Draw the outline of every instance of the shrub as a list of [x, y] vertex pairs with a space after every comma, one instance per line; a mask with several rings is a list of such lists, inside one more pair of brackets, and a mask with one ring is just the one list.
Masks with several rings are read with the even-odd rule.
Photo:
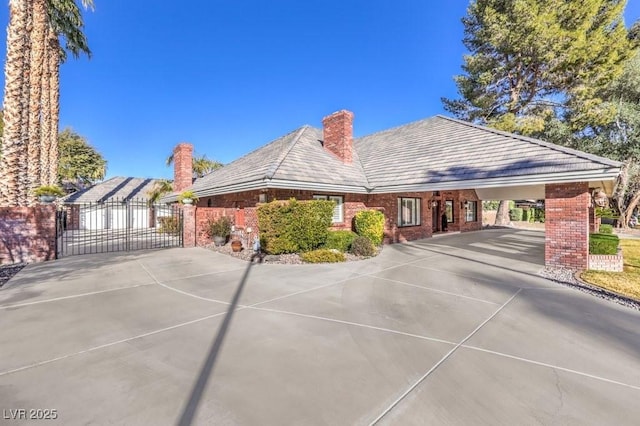
[[303, 253], [301, 255], [302, 260], [309, 263], [329, 263], [344, 262], [346, 259], [344, 254], [337, 250], [325, 249], [320, 249], [316, 250]]
[[325, 243], [332, 218], [335, 205], [334, 201], [318, 200], [301, 202], [293, 199], [285, 202], [274, 201], [259, 206], [257, 210], [259, 228], [261, 233], [260, 238], [261, 247], [270, 254], [292, 253], [302, 251], [312, 251]]
[[211, 238], [215, 236], [222, 237], [227, 237], [231, 234], [232, 222], [230, 218], [226, 216], [222, 216], [216, 220], [210, 218], [207, 223], [206, 231], [207, 235]]
[[522, 216], [522, 221], [527, 222], [529, 221], [529, 217], [532, 212], [533, 211], [529, 208], [527, 209], [523, 209]]
[[196, 203], [199, 199], [192, 190], [186, 190], [184, 191], [178, 195], [177, 200], [179, 202], [184, 204], [184, 200], [189, 199]]
[[529, 210], [528, 217], [528, 222], [532, 223], [535, 221], [535, 217], [537, 209], [533, 207], [532, 206]]
[[601, 224], [599, 228], [599, 233], [602, 234], [613, 234], [613, 226], [609, 224]]
[[617, 254], [617, 250], [619, 243], [619, 239], [617, 235], [609, 234], [603, 234], [601, 233], [597, 234], [593, 233], [595, 234], [590, 234], [589, 243], [589, 253], [594, 254], [613, 255]]
[[351, 251], [354, 255], [361, 256], [366, 256], [366, 257], [375, 255], [376, 252], [375, 247], [371, 240], [369, 238], [361, 236], [357, 236], [353, 241], [351, 247]]
[[509, 216], [511, 221], [522, 221], [523, 215], [523, 209], [521, 208], [514, 208], [509, 211]]
[[180, 223], [177, 217], [173, 216], [166, 216], [160, 217], [158, 219], [160, 226], [158, 231], [162, 233], [174, 234], [178, 234], [180, 231]]
[[342, 252], [346, 252], [350, 250], [352, 242], [358, 236], [354, 232], [345, 230], [339, 230], [335, 231], [329, 231], [326, 242], [322, 248], [329, 249], [334, 249], [338, 250]]
[[355, 230], [358, 235], [363, 237], [367, 237], [374, 245], [378, 245], [382, 244], [384, 233], [384, 226], [385, 220], [384, 215], [382, 212], [375, 210], [365, 210], [358, 212], [355, 216]]
[[54, 185], [46, 185], [38, 187], [34, 190], [34, 194], [36, 197], [45, 196], [52, 196], [61, 197], [65, 195], [64, 190], [58, 186]]
[[538, 222], [544, 223], [545, 221], [545, 210], [543, 209], [536, 209], [535, 214], [535, 221]]

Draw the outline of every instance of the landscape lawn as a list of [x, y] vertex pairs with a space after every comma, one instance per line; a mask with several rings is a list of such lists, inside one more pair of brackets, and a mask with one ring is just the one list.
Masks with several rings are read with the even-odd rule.
[[582, 273], [581, 278], [588, 283], [616, 292], [620, 294], [640, 300], [640, 240], [636, 239], [621, 239], [620, 242], [624, 258], [624, 271], [618, 273], [614, 272], [588, 271]]

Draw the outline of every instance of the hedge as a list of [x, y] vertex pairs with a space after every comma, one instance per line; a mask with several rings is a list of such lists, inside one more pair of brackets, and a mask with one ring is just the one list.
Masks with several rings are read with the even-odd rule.
[[347, 259], [343, 253], [336, 250], [324, 249], [319, 249], [317, 250], [311, 251], [303, 253], [301, 255], [302, 260], [309, 263], [330, 263], [343, 262]]
[[544, 223], [545, 221], [545, 210], [543, 209], [536, 209], [535, 214], [535, 221], [538, 222]]
[[335, 231], [329, 231], [328, 234], [327, 239], [323, 247], [323, 248], [328, 249], [334, 249], [338, 250], [342, 252], [346, 252], [350, 250], [353, 240], [358, 236], [354, 232], [346, 230], [339, 230]]
[[275, 201], [258, 206], [257, 212], [261, 246], [266, 253], [273, 254], [291, 253], [314, 250], [325, 243], [328, 233], [328, 228], [331, 224], [335, 203], [331, 201], [321, 200], [305, 201], [301, 202], [294, 199], [285, 202]]
[[355, 231], [360, 236], [366, 237], [375, 245], [381, 245], [383, 241], [385, 220], [384, 215], [382, 212], [375, 210], [364, 210], [356, 213], [354, 220], [355, 222]]
[[599, 233], [602, 234], [613, 234], [613, 226], [609, 224], [601, 224], [599, 228]]
[[611, 234], [594, 233], [590, 234], [589, 243], [589, 253], [592, 254], [613, 255], [617, 254], [617, 250], [619, 243], [619, 236]]
[[522, 221], [527, 222], [529, 221], [529, 217], [532, 211], [530, 210], [532, 209], [523, 209], [522, 216]]
[[521, 208], [514, 208], [509, 211], [509, 216], [511, 221], [522, 221], [523, 213], [523, 209]]

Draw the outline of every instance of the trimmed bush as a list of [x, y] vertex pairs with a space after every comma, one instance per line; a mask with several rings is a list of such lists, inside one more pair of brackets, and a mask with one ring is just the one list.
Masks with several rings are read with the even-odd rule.
[[619, 243], [619, 239], [617, 235], [609, 234], [596, 233], [590, 234], [589, 243], [589, 253], [592, 254], [613, 255], [617, 254], [617, 250]]
[[522, 221], [523, 215], [523, 209], [521, 208], [514, 208], [509, 211], [509, 216], [511, 221]]
[[320, 249], [302, 253], [301, 256], [302, 260], [309, 263], [330, 263], [343, 262], [347, 259], [344, 254], [337, 250], [329, 249]]
[[333, 201], [319, 200], [301, 202], [292, 199], [286, 202], [276, 201], [261, 205], [257, 209], [258, 222], [260, 231], [260, 240], [261, 246], [266, 253], [273, 254], [291, 253], [303, 251], [311, 251], [323, 245], [327, 239], [328, 229], [331, 224], [335, 204]]
[[369, 238], [361, 236], [357, 236], [353, 241], [351, 246], [351, 250], [352, 254], [359, 256], [365, 256], [367, 257], [375, 255], [376, 252], [375, 247], [371, 240]]
[[355, 230], [358, 235], [369, 239], [376, 246], [382, 244], [384, 233], [384, 226], [385, 220], [384, 215], [382, 212], [375, 210], [364, 210], [357, 213], [354, 218], [355, 224]]
[[613, 234], [613, 226], [609, 224], [601, 224], [599, 228], [599, 233], [602, 234]]
[[334, 249], [338, 250], [342, 252], [346, 252], [350, 250], [352, 242], [358, 236], [354, 232], [345, 230], [339, 230], [335, 231], [329, 231], [326, 241], [323, 248], [328, 249]]
[[543, 209], [536, 209], [535, 214], [535, 221], [538, 222], [544, 223], [545, 221], [545, 210]]

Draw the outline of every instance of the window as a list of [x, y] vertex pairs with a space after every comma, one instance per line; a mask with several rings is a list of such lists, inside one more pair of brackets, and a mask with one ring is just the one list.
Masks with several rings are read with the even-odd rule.
[[446, 214], [448, 223], [454, 223], [454, 205], [453, 200], [446, 200], [445, 209]]
[[421, 198], [398, 198], [398, 226], [417, 226], [421, 224]]
[[343, 196], [319, 195], [314, 195], [313, 198], [315, 200], [325, 200], [334, 201], [336, 204], [333, 214], [332, 223], [343, 223]]
[[467, 201], [466, 204], [466, 211], [465, 218], [466, 222], [473, 222], [477, 221], [477, 201]]

